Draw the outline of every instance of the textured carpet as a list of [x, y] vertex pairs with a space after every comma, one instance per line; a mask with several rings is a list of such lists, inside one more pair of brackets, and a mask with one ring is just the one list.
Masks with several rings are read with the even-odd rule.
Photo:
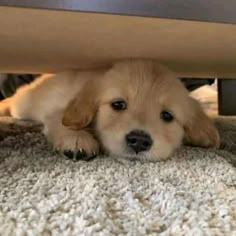
[[156, 163], [145, 163], [115, 160], [109, 157], [101, 157], [89, 162], [73, 162], [55, 154], [47, 144], [37, 127], [35, 132], [29, 124], [30, 133], [26, 129], [4, 139], [0, 142], [0, 235], [118, 235], [236, 235], [236, 120], [224, 119], [217, 122], [223, 138], [222, 149], [217, 151], [188, 147], [181, 148], [169, 161]]
[[[45, 235], [86, 235], [128, 235], [132, 236], [151, 235], [185, 235], [189, 236], [214, 235], [236, 235], [236, 119], [227, 118], [218, 118], [217, 123], [222, 140], [220, 150], [215, 150], [187, 147], [183, 147], [173, 155], [169, 162], [145, 163], [115, 160], [110, 157], [100, 157], [90, 162], [73, 162], [53, 152], [40, 131], [40, 127], [29, 122], [17, 121], [7, 118], [1, 118], [0, 125], [0, 235], [6, 236]], [[212, 113], [216, 113], [216, 93], [211, 91], [205, 97], [201, 95], [205, 108]], [[196, 91], [195, 96], [200, 94]]]

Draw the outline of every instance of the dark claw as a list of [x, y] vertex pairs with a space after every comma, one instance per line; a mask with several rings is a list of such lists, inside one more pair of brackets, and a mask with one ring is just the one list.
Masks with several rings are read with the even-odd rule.
[[86, 160], [87, 158], [87, 153], [82, 149], [81, 149], [77, 151], [76, 155], [76, 159], [77, 161], [82, 160]]
[[71, 150], [64, 150], [63, 154], [70, 159], [73, 159], [74, 157], [74, 152]]
[[90, 161], [96, 158], [97, 154], [95, 152], [93, 155], [87, 156], [86, 160], [84, 161]]
[[95, 158], [96, 156], [95, 152], [94, 154], [90, 156], [82, 149], [81, 149], [77, 152], [76, 159], [77, 160], [89, 161]]

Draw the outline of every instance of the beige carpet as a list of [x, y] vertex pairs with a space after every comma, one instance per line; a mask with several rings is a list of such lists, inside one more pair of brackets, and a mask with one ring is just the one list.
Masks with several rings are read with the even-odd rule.
[[[147, 235], [187, 235], [191, 236], [212, 235], [236, 235], [236, 119], [222, 118], [217, 121], [222, 139], [221, 149], [216, 151], [190, 147], [182, 147], [169, 161], [156, 163], [144, 163], [114, 160], [110, 157], [101, 157], [89, 162], [73, 162], [53, 153], [43, 136], [38, 132], [39, 128], [27, 123], [21, 122], [16, 125], [10, 120], [2, 119], [2, 128], [4, 135], [0, 135], [1, 140], [0, 145], [0, 235], [23, 235], [86, 235], [128, 235], [132, 236]], [[10, 132], [14, 127], [14, 135]]]

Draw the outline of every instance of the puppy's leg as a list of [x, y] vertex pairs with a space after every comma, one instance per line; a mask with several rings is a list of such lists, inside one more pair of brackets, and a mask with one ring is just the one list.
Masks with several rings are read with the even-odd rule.
[[45, 117], [57, 110], [65, 108], [69, 101], [73, 98], [80, 88], [80, 83], [76, 80], [74, 72], [62, 72], [56, 75], [43, 75], [31, 83], [23, 86], [17, 89], [16, 93], [10, 98], [0, 102], [0, 115], [10, 115], [18, 119], [29, 119], [37, 121], [44, 123]]
[[66, 127], [62, 125], [62, 116], [63, 112], [55, 112], [55, 113], [47, 117], [45, 124], [45, 133], [49, 141], [53, 146], [57, 150], [64, 153], [64, 155], [74, 160], [78, 160], [82, 159], [84, 160], [88, 160], [96, 156], [99, 151], [99, 145], [97, 141], [89, 131], [83, 130], [71, 130]]
[[10, 114], [11, 98], [7, 98], [0, 102], [0, 116], [9, 116], [12, 114]]

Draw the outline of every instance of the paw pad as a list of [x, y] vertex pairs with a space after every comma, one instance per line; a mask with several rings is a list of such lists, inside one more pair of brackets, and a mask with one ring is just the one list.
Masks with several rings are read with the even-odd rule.
[[64, 150], [63, 154], [70, 159], [74, 161], [78, 161], [81, 160], [85, 161], [89, 161], [93, 159], [97, 156], [96, 153], [91, 154], [93, 155], [89, 155], [82, 149], [78, 149], [80, 150], [73, 150], [75, 151], [69, 150]]

